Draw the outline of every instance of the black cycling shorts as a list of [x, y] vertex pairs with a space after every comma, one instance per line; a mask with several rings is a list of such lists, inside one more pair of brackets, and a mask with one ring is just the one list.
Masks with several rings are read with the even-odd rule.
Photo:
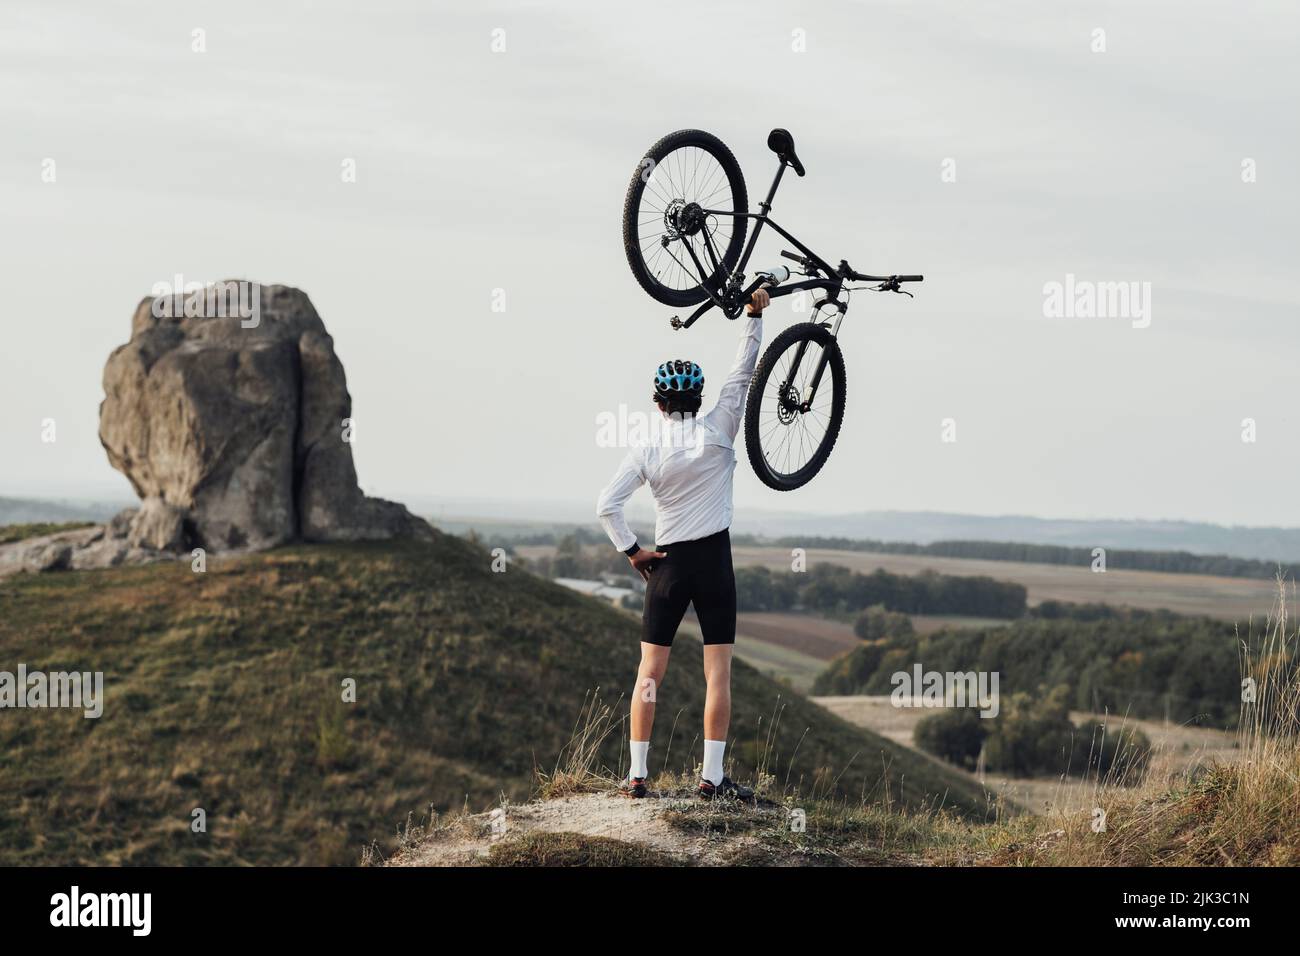
[[736, 624], [736, 589], [728, 529], [707, 537], [655, 547], [668, 555], [652, 564], [645, 597], [642, 642], [670, 647], [688, 605], [693, 604], [705, 644], [734, 644]]

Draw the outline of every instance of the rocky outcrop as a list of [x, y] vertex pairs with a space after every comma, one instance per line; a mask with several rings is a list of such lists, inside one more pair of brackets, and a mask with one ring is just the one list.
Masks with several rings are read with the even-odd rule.
[[144, 563], [175, 558], [175, 554], [140, 545], [132, 540], [132, 524], [138, 513], [138, 509], [127, 509], [105, 525], [58, 532], [0, 546], [0, 577], [24, 571], [34, 573], [49, 571], [90, 569]]
[[211, 551], [261, 549], [296, 540], [324, 541], [432, 535], [430, 527], [399, 504], [364, 496], [358, 486], [349, 442], [351, 402], [342, 365], [320, 317], [305, 294], [295, 288], [242, 283], [250, 308], [246, 314], [217, 314], [209, 290], [142, 301], [133, 315], [131, 341], [111, 353], [104, 374], [105, 399], [100, 408], [100, 438], [113, 466], [125, 474], [144, 503], [130, 523], [128, 540], [131, 546], [169, 552], [197, 546]]
[[[98, 566], [179, 554], [200, 546], [210, 552], [259, 550], [294, 541], [329, 541], [434, 536], [431, 527], [399, 504], [365, 496], [359, 489], [349, 441], [351, 404], [343, 368], [323, 323], [307, 296], [295, 288], [231, 282], [186, 294], [145, 298], [135, 310], [130, 341], [110, 354], [103, 376], [105, 398], [100, 408], [100, 439], [112, 465], [126, 476], [142, 500], [140, 508], [121, 514], [105, 527], [46, 536], [0, 549], [0, 566], [32, 570]], [[213, 292], [237, 287], [243, 291], [243, 310], [225, 308]]]
[[[195, 547], [212, 553], [259, 550], [294, 541], [345, 541], [402, 537], [433, 538], [432, 528], [398, 503], [367, 497], [359, 490], [349, 442], [351, 405], [343, 367], [321, 320], [305, 293], [288, 287], [229, 282], [187, 294], [145, 298], [135, 310], [130, 341], [112, 352], [104, 371], [105, 398], [100, 408], [100, 439], [113, 466], [125, 474], [142, 500], [139, 508], [124, 511], [103, 526], [65, 531], [0, 546], [0, 574], [103, 567], [188, 556]], [[240, 287], [243, 311], [223, 308], [211, 290]]]

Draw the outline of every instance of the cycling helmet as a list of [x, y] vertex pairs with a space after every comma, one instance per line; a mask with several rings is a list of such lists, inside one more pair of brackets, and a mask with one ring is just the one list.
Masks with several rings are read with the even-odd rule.
[[678, 359], [665, 362], [658, 367], [655, 377], [655, 393], [657, 397], [698, 397], [703, 393], [704, 379], [701, 368], [691, 361]]

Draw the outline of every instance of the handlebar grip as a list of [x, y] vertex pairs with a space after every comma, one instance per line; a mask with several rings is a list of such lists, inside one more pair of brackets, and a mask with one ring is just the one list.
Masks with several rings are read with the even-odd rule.
[[781, 256], [800, 263], [804, 262], [804, 257], [784, 250], [780, 252]]
[[899, 282], [921, 282], [925, 278], [921, 275], [900, 275], [896, 277]]
[[781, 266], [776, 266], [768, 270], [761, 270], [756, 273], [760, 280], [774, 286], [786, 281], [790, 278], [790, 271], [787, 267]]

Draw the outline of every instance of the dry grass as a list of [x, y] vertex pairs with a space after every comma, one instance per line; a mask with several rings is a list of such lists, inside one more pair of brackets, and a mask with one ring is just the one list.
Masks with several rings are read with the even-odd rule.
[[554, 767], [549, 773], [537, 768], [535, 772], [539, 799], [551, 799], [581, 793], [597, 792], [618, 786], [608, 773], [604, 773], [601, 758], [607, 740], [621, 725], [615, 709], [601, 703], [598, 690], [588, 694], [574, 726], [573, 735], [557, 757]]
[[1239, 759], [1232, 764], [1217, 763], [1174, 772], [1154, 766], [1140, 786], [1127, 788], [1106, 780], [1097, 784], [1095, 809], [1087, 813], [1061, 814], [1043, 825], [1025, 842], [1010, 841], [989, 862], [1002, 863], [1081, 866], [1135, 865], [1146, 866], [1230, 866], [1295, 865], [1300, 862], [1300, 688], [1297, 647], [1300, 637], [1288, 618], [1285, 586], [1279, 581], [1277, 602], [1259, 635], [1248, 634], [1240, 640], [1243, 685], [1253, 681], [1253, 699], [1243, 692], [1239, 738]]
[[518, 838], [505, 840], [492, 846], [488, 856], [487, 865], [501, 867], [592, 867], [633, 866], [671, 866], [682, 865], [680, 860], [639, 843], [598, 836], [564, 832], [533, 832]]
[[[1087, 810], [1053, 810], [1044, 816], [1010, 815], [1006, 806], [994, 805], [995, 822], [982, 824], [935, 807], [900, 808], [883, 793], [854, 800], [834, 795], [834, 773], [797, 786], [783, 778], [768, 740], [760, 740], [755, 765], [756, 804], [688, 800], [692, 780], [682, 774], [661, 774], [650, 782], [664, 804], [656, 819], [678, 833], [691, 853], [657, 859], [637, 855], [635, 830], [616, 846], [592, 846], [589, 838], [566, 832], [535, 833], [492, 850], [487, 865], [552, 865], [548, 860], [593, 861], [581, 865], [635, 865], [701, 862], [698, 846], [710, 846], [709, 862], [740, 866], [1077, 866], [1300, 865], [1300, 638], [1288, 622], [1284, 592], [1279, 586], [1279, 600], [1261, 633], [1241, 639], [1243, 680], [1253, 681], [1254, 699], [1243, 700], [1238, 762], [1185, 764], [1167, 752], [1152, 762], [1141, 781], [1126, 780], [1122, 769], [1086, 782], [1092, 793]], [[542, 781], [543, 796], [557, 780], [578, 780], [587, 788], [602, 775], [587, 758], [593, 740], [614, 730], [599, 707], [588, 706], [572, 743], [570, 763]], [[764, 723], [773, 735], [782, 718], [779, 705]]]

